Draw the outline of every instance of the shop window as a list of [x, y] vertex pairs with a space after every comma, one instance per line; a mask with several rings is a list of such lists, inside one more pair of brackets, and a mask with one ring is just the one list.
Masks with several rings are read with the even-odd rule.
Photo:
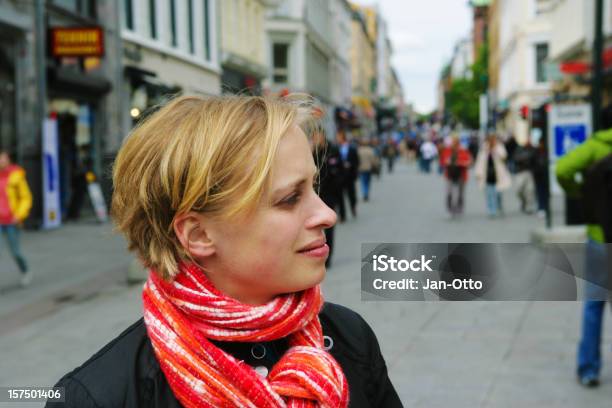
[[273, 81], [276, 83], [288, 83], [288, 64], [289, 44], [283, 43], [273, 43]]
[[546, 64], [548, 56], [548, 48], [549, 48], [547, 43], [535, 44], [536, 64], [535, 68], [536, 72], [536, 83], [543, 83], [547, 81], [546, 74]]
[[538, 16], [546, 13], [550, 11], [553, 4], [553, 1], [549, 0], [534, 0], [534, 12], [536, 16]]

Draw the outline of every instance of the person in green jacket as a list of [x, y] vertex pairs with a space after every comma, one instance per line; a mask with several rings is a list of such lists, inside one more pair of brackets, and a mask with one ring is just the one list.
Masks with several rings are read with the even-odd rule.
[[[599, 374], [601, 367], [601, 335], [605, 302], [605, 289], [607, 281], [606, 250], [603, 230], [600, 225], [590, 224], [587, 227], [587, 239], [585, 261], [585, 273], [587, 282], [584, 306], [581, 340], [578, 347], [577, 366], [577, 373], [579, 382], [586, 387], [596, 387], [599, 383]], [[581, 192], [581, 184], [574, 178], [578, 172], [582, 174], [594, 164], [612, 153], [612, 125], [609, 118], [604, 118], [606, 130], [595, 133], [583, 143], [559, 159], [556, 165], [556, 175], [559, 183], [569, 197], [578, 198]]]

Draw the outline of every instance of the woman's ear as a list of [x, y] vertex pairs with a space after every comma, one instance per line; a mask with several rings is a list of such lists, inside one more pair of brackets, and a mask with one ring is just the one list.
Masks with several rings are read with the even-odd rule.
[[206, 230], [204, 220], [202, 215], [194, 212], [176, 215], [173, 226], [175, 234], [184, 249], [194, 258], [202, 258], [210, 256], [215, 253], [215, 246]]

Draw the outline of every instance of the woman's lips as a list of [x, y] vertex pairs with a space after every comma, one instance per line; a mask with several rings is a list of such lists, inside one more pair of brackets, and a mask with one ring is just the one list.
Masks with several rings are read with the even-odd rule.
[[323, 244], [322, 246], [314, 248], [309, 250], [299, 251], [300, 254], [303, 254], [310, 257], [319, 258], [324, 258], [328, 256], [329, 252], [329, 247], [327, 244]]

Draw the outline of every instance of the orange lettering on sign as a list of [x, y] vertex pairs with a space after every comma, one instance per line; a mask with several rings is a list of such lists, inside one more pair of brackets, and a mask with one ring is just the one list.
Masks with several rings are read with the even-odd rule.
[[58, 29], [53, 29], [53, 51], [54, 55], [59, 56], [73, 55], [74, 56], [99, 56], [103, 54], [102, 35], [100, 29]]

